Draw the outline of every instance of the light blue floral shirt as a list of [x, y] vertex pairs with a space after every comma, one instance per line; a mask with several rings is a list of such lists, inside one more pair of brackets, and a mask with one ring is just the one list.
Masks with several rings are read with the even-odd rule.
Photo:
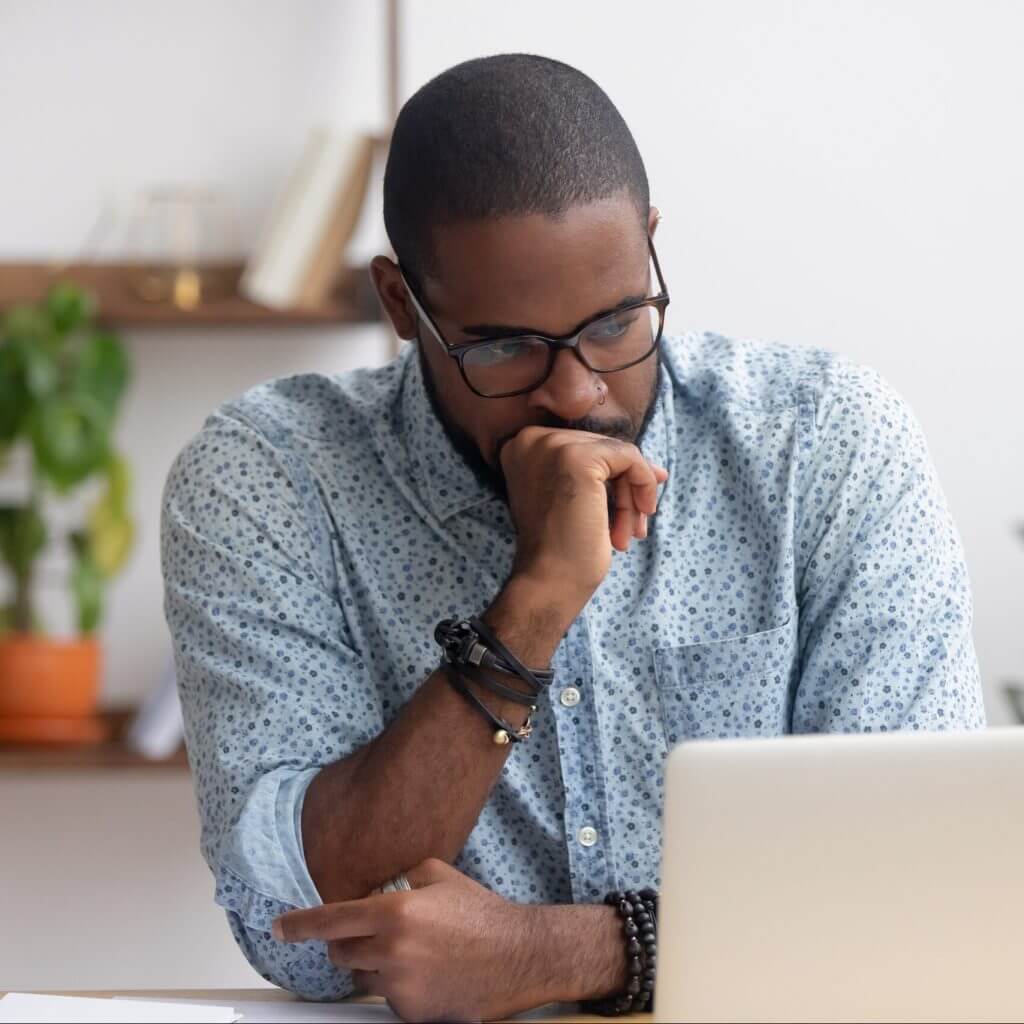
[[[875, 373], [826, 352], [695, 333], [665, 341], [656, 409], [640, 447], [670, 471], [648, 539], [614, 555], [610, 573], [562, 641], [552, 664], [556, 674], [529, 741], [514, 749], [458, 861], [460, 870], [516, 902], [596, 902], [610, 889], [659, 884], [663, 758], [673, 745], [699, 737], [978, 727], [985, 721], [971, 630], [972, 605], [963, 553], [920, 430], [905, 402]], [[265, 979], [310, 998], [339, 998], [350, 990], [350, 978], [329, 964], [324, 944], [281, 945], [270, 936], [270, 920], [285, 910], [321, 902], [304, 862], [299, 816], [306, 787], [321, 767], [350, 755], [386, 727], [440, 660], [432, 632], [438, 619], [477, 613], [490, 604], [510, 572], [516, 540], [507, 506], [482, 485], [453, 449], [427, 401], [416, 350], [410, 345], [391, 364], [335, 377], [304, 375], [272, 381], [221, 407], [177, 459], [166, 486], [162, 541], [167, 616], [173, 634], [190, 759], [201, 813], [203, 851], [239, 947]]]

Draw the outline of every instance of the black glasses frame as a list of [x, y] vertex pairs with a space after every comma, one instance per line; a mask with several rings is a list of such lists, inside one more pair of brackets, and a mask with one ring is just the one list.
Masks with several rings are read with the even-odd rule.
[[[566, 335], [555, 337], [536, 334], [509, 333], [452, 345], [448, 344], [420, 298], [409, 282], [409, 277], [399, 261], [400, 275], [416, 311], [447, 355], [457, 361], [462, 378], [471, 391], [483, 398], [506, 398], [528, 393], [543, 385], [551, 374], [558, 351], [564, 349], [571, 349], [583, 365], [593, 372], [604, 374], [620, 372], [648, 359], [658, 348], [664, 330], [665, 311], [670, 299], [652, 240], [648, 235], [649, 253], [654, 266], [660, 290], [658, 294], [616, 309], [598, 314], [590, 318]], [[548, 350], [548, 368], [538, 382], [529, 387], [498, 394], [484, 394], [474, 387], [465, 371], [464, 360], [469, 352], [499, 341], [506, 341], [512, 338], [531, 338], [545, 342]], [[580, 339], [583, 333], [594, 324], [608, 317], [644, 308], [653, 306], [659, 313], [658, 331], [651, 349], [638, 359], [613, 370], [604, 370], [593, 367], [586, 359], [580, 347]]]

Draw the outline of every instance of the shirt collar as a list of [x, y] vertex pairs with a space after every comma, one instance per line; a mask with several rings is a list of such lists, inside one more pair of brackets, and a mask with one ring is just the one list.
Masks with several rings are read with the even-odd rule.
[[[443, 521], [489, 499], [500, 500], [485, 483], [481, 481], [452, 444], [443, 426], [435, 414], [426, 391], [419, 354], [414, 343], [407, 345], [400, 357], [405, 360], [405, 371], [400, 398], [402, 432], [417, 490], [438, 518]], [[661, 366], [655, 409], [640, 444], [641, 451], [646, 458], [671, 470], [672, 400], [672, 376]], [[664, 487], [659, 486], [659, 500]]]
[[[671, 480], [674, 447], [672, 440], [675, 434], [673, 391], [672, 377], [659, 352], [662, 362], [659, 368], [657, 394], [655, 400], [655, 409], [640, 442], [640, 450], [648, 460], [669, 470]], [[659, 503], [668, 482], [658, 486], [658, 497]]]

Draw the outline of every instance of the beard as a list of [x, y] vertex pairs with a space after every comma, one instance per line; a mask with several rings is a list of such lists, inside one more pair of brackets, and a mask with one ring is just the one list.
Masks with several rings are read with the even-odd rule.
[[[492, 466], [484, 457], [476, 443], [451, 417], [440, 400], [430, 367], [424, 355], [422, 341], [417, 337], [417, 351], [426, 393], [434, 414], [442, 426], [450, 442], [481, 484], [502, 501], [508, 505], [508, 489], [501, 467], [500, 457], [503, 446], [515, 437], [518, 431], [500, 438], [496, 446], [496, 466]], [[533, 425], [552, 428], [585, 431], [640, 445], [655, 411], [662, 376], [661, 351], [660, 346], [653, 355], [657, 365], [646, 407], [639, 425], [626, 416], [602, 420], [592, 416], [570, 421], [547, 413]], [[615, 506], [611, 486], [605, 485], [608, 492], [609, 516], [613, 515]]]

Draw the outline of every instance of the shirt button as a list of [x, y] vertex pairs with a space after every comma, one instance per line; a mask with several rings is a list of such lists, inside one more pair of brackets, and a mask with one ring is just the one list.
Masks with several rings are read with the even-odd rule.
[[592, 826], [583, 826], [578, 833], [578, 840], [581, 845], [585, 847], [592, 847], [598, 842], [598, 833]]
[[560, 701], [563, 706], [568, 707], [574, 707], [580, 702], [581, 696], [579, 690], [574, 687], [568, 687], [563, 689], [560, 695]]

